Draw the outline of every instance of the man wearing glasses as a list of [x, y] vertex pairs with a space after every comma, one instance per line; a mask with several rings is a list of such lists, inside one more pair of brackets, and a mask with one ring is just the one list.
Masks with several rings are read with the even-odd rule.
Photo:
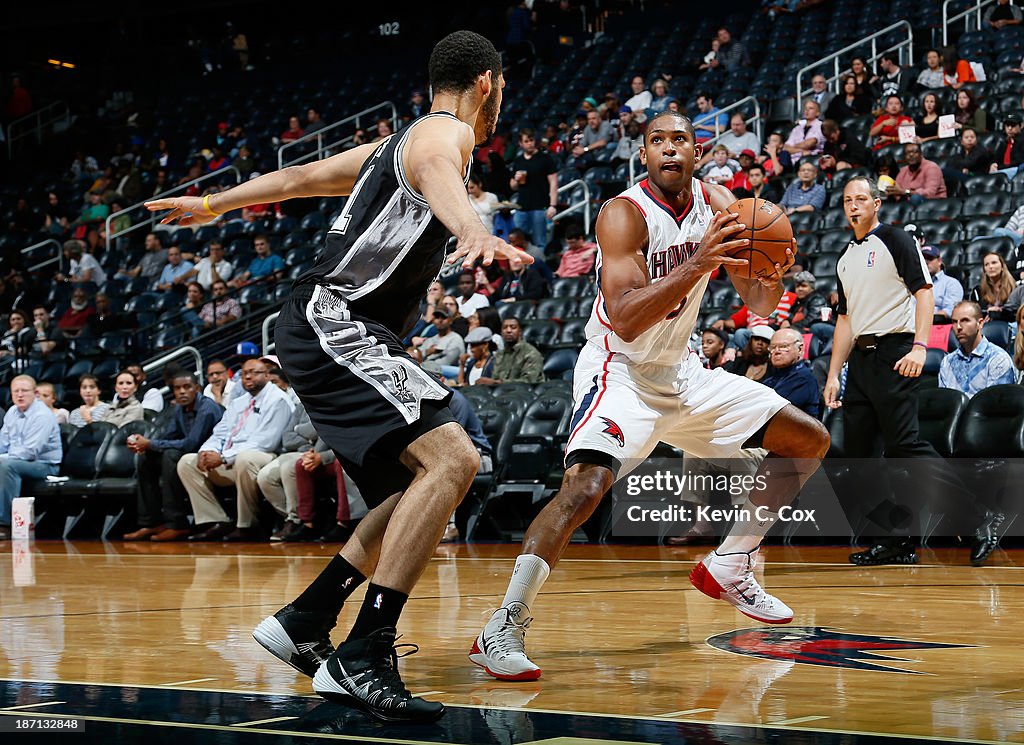
[[759, 382], [774, 389], [777, 393], [814, 418], [820, 418], [821, 395], [814, 377], [804, 357], [804, 339], [799, 332], [791, 328], [777, 330], [769, 343], [769, 356], [772, 372]]
[[[256, 518], [259, 495], [257, 476], [261, 468], [276, 458], [276, 452], [291, 415], [292, 405], [287, 394], [275, 385], [270, 384], [269, 370], [265, 362], [251, 357], [242, 365], [241, 378], [245, 393], [232, 398], [224, 415], [198, 453], [185, 454], [178, 462], [177, 470], [192, 505], [198, 532], [190, 537], [189, 541], [246, 541], [260, 537]], [[238, 511], [237, 520], [233, 523], [216, 498], [212, 487], [236, 485]]]

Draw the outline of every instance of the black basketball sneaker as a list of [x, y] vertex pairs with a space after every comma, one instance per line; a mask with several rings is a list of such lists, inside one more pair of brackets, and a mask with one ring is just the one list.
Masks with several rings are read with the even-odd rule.
[[[324, 698], [360, 708], [376, 720], [384, 722], [433, 722], [443, 715], [445, 708], [440, 702], [431, 702], [412, 696], [401, 680], [398, 669], [398, 659], [418, 651], [418, 646], [411, 644], [396, 645], [396, 628], [379, 629], [365, 638], [347, 641], [340, 646], [317, 671], [313, 679], [313, 689]], [[396, 654], [398, 647], [408, 647], [412, 650], [402, 655]]]
[[297, 610], [291, 603], [273, 615], [264, 619], [253, 632], [254, 639], [269, 652], [307, 676], [313, 677], [322, 663], [335, 651], [330, 639], [330, 633], [337, 621], [323, 615]]

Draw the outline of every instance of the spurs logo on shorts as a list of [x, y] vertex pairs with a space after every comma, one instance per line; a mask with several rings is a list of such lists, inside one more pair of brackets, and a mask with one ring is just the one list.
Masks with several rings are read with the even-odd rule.
[[396, 368], [391, 371], [391, 375], [394, 385], [394, 389], [399, 396], [402, 397], [408, 396], [407, 384], [409, 379], [409, 372], [404, 368]]

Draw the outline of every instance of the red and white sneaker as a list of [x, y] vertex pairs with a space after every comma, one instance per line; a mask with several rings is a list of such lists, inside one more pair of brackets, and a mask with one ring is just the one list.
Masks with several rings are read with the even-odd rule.
[[514, 602], [495, 611], [474, 643], [468, 658], [496, 679], [511, 681], [524, 681], [538, 679], [543, 671], [527, 657], [525, 650], [525, 633], [533, 619], [526, 616], [530, 610], [522, 603]]
[[723, 600], [733, 605], [743, 614], [758, 621], [773, 624], [784, 624], [793, 621], [793, 611], [783, 602], [765, 591], [755, 579], [753, 571], [755, 567], [759, 549], [746, 553], [736, 553], [720, 554], [715, 550], [697, 564], [690, 574], [690, 581], [698, 590], [712, 598]]

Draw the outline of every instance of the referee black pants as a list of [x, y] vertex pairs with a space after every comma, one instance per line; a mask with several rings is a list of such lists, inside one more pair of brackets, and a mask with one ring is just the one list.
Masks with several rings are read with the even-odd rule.
[[939, 458], [937, 451], [928, 443], [920, 439], [918, 419], [918, 399], [919, 379], [902, 376], [893, 369], [897, 361], [907, 354], [913, 347], [913, 336], [907, 333], [879, 337], [875, 350], [865, 351], [855, 346], [850, 355], [846, 387], [843, 397], [844, 427], [844, 452], [850, 458], [866, 458], [880, 455], [882, 451], [889, 458]]
[[[962, 482], [931, 444], [921, 439], [918, 420], [918, 402], [919, 378], [901, 376], [894, 368], [897, 362], [913, 348], [913, 334], [894, 334], [877, 338], [877, 347], [872, 350], [863, 350], [855, 346], [851, 353], [845, 390], [843, 395], [844, 455], [852, 459], [865, 459], [858, 470], [863, 479], [867, 516], [886, 537], [917, 535], [923, 510], [938, 514], [949, 512], [955, 504], [973, 503]], [[906, 474], [905, 480], [885, 479], [891, 468], [882, 468], [882, 453], [886, 463]]]

